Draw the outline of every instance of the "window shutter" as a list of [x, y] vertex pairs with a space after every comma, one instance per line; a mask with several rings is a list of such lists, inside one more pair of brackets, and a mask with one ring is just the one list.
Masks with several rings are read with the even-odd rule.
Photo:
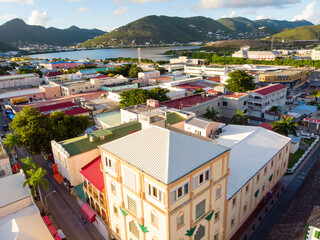
[[172, 191], [171, 194], [171, 204], [175, 203], [176, 199], [176, 191]]
[[159, 198], [160, 202], [162, 202], [162, 198], [163, 192], [159, 191]]
[[210, 169], [208, 169], [205, 173], [205, 181], [208, 181], [210, 177]]
[[198, 186], [198, 176], [197, 176], [193, 178], [193, 189], [196, 189]]
[[184, 185], [184, 194], [188, 194], [189, 192], [189, 181], [188, 183]]

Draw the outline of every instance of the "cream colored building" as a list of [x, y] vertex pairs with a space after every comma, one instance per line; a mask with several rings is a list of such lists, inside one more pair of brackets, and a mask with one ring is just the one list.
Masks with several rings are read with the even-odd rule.
[[[229, 156], [229, 149], [213, 143], [163, 128], [155, 126], [132, 134], [113, 142], [100, 146], [105, 183], [109, 220], [109, 231], [112, 237], [119, 239], [137, 240], [136, 239], [156, 240], [175, 239], [184, 240], [192, 238], [196, 240], [203, 239], [225, 239], [225, 226], [227, 221], [226, 196], [227, 181], [229, 172], [228, 162]], [[125, 145], [127, 150], [122, 150]]]
[[311, 55], [311, 59], [314, 60], [320, 60], [320, 45], [317, 46], [317, 47], [312, 50]]

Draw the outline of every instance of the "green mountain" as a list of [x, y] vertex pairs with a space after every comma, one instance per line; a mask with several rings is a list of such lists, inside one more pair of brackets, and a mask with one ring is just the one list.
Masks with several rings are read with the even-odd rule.
[[0, 42], [0, 52], [16, 51], [17, 51], [19, 50], [15, 48], [2, 42]]
[[273, 36], [275, 40], [279, 40], [279, 41], [283, 40], [287, 41], [306, 40], [320, 40], [320, 25], [315, 25], [311, 26], [306, 26], [300, 27], [293, 29], [281, 32], [281, 33], [276, 34]]
[[[87, 41], [80, 45], [87, 47], [95, 47], [113, 45], [120, 45], [122, 44], [129, 45], [133, 43], [138, 44], [144, 44], [148, 42], [157, 44], [162, 42], [165, 43], [172, 43], [176, 42], [183, 43], [187, 43], [197, 41], [201, 41], [203, 42], [215, 40], [222, 36], [227, 38], [231, 36], [235, 36], [241, 33], [247, 34], [251, 38], [260, 38], [269, 34], [275, 34], [285, 28], [292, 28], [301, 26], [312, 25], [312, 23], [305, 21], [299, 21], [291, 22], [266, 19], [253, 21], [242, 17], [228, 18], [224, 18], [216, 20], [204, 17], [194, 17], [184, 18], [178, 17], [158, 16], [152, 15], [137, 20], [94, 39]], [[256, 34], [251, 34], [253, 32]]]
[[41, 26], [27, 25], [23, 20], [19, 19], [13, 19], [0, 26], [0, 41], [15, 46], [20, 46], [32, 44], [45, 44], [57, 46], [68, 46], [83, 42], [87, 40], [101, 35], [106, 32], [96, 29], [89, 30], [87, 29], [81, 29], [77, 27], [73, 26], [67, 29], [59, 29], [51, 27], [49, 28], [45, 28]]
[[176, 17], [158, 16], [152, 15], [137, 20], [101, 36], [83, 43], [84, 46], [88, 47], [100, 45], [111, 45], [123, 43], [130, 44], [134, 41], [136, 43], [143, 43], [147, 42], [156, 43], [162, 42], [167, 43], [178, 42], [185, 43], [195, 41], [208, 41], [211, 39], [209, 35], [219, 30], [230, 32], [230, 30], [218, 22], [210, 18], [200, 17], [194, 17], [186, 18]]

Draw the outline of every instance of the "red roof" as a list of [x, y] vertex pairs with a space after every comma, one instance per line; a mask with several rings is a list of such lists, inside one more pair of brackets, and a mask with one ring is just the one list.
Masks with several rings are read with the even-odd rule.
[[50, 72], [46, 74], [45, 73], [45, 77], [52, 77], [60, 75], [62, 75], [64, 74], [59, 71], [52, 71], [54, 72]]
[[266, 122], [262, 122], [259, 126], [268, 130], [274, 131], [273, 130], [270, 123]]
[[219, 83], [220, 83], [220, 76], [217, 76], [213, 77], [204, 79], [208, 81], [213, 81]]
[[56, 110], [70, 107], [76, 107], [77, 105], [70, 101], [71, 102], [66, 102], [54, 104], [49, 105], [45, 106], [42, 106], [38, 108], [41, 111], [39, 112], [44, 112]]
[[201, 103], [209, 101], [215, 98], [217, 98], [217, 96], [213, 96], [203, 97], [200, 95], [192, 95], [187, 97], [186, 97], [168, 101], [160, 103], [162, 104], [160, 105], [164, 105], [168, 107], [169, 108], [173, 108], [182, 109], [188, 107], [190, 107], [197, 104], [197, 103]]
[[96, 79], [105, 78], [109, 78], [109, 76], [108, 75], [104, 75], [102, 76], [98, 76], [90, 78], [92, 79]]
[[187, 84], [182, 84], [174, 86], [177, 87], [184, 88], [190, 90], [190, 89], [193, 90], [205, 88], [203, 86], [191, 83], [185, 83]]
[[64, 111], [65, 113], [65, 115], [70, 115], [68, 116], [81, 114], [85, 113], [88, 113], [89, 111], [87, 109], [83, 108], [75, 108], [73, 109]]
[[104, 183], [103, 174], [101, 170], [100, 169], [101, 160], [101, 156], [99, 156], [83, 167], [80, 172], [87, 180], [101, 192], [103, 192], [104, 186], [105, 188]]
[[213, 89], [210, 89], [205, 92], [209, 93], [216, 94], [219, 92]]
[[262, 95], [266, 95], [274, 92], [279, 90], [287, 88], [287, 87], [281, 84], [271, 84], [273, 85], [269, 85], [252, 91], [250, 92], [255, 92], [260, 94]]

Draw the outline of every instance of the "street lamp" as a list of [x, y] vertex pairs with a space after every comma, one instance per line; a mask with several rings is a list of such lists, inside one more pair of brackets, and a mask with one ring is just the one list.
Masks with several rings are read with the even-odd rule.
[[47, 212], [48, 214], [49, 212], [47, 201], [47, 197], [50, 195], [57, 192], [56, 191], [55, 189], [54, 191], [53, 191], [49, 193], [45, 196], [45, 200]]

